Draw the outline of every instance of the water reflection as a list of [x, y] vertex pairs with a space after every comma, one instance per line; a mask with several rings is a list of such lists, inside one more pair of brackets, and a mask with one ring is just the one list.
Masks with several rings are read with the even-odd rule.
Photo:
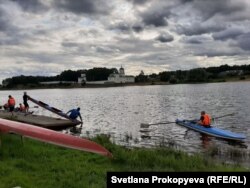
[[209, 149], [209, 148], [211, 145], [211, 136], [201, 133], [201, 137], [200, 137], [203, 149], [204, 148], [205, 149]]

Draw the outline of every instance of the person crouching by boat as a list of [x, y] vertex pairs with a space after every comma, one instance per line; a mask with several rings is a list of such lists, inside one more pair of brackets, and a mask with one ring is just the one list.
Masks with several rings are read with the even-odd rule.
[[14, 115], [13, 112], [15, 108], [15, 100], [10, 94], [9, 97], [8, 102], [9, 110], [12, 114], [12, 117]]
[[5, 111], [6, 110], [9, 110], [9, 106], [8, 103], [5, 103], [3, 107]]
[[77, 109], [73, 109], [69, 110], [66, 114], [69, 114], [70, 113], [69, 117], [73, 120], [75, 120], [79, 117], [82, 123], [82, 118], [80, 112], [80, 108], [78, 107]]
[[21, 102], [19, 105], [19, 111], [21, 112], [25, 112], [25, 107]]
[[207, 128], [211, 127], [211, 119], [209, 115], [205, 113], [207, 112], [203, 111], [202, 110], [200, 120], [198, 121], [198, 125], [199, 124]]

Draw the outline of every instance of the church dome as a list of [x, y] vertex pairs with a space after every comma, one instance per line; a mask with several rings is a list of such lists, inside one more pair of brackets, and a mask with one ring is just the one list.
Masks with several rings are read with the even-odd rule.
[[125, 75], [125, 72], [123, 67], [121, 65], [121, 68], [119, 70], [120, 75]]

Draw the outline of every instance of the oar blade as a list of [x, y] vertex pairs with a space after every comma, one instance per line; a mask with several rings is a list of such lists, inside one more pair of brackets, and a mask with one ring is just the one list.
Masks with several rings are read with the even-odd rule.
[[143, 128], [148, 128], [150, 125], [151, 124], [145, 123], [141, 123], [140, 127]]
[[156, 125], [165, 124], [171, 124], [176, 122], [174, 121], [167, 121], [169, 122], [165, 122], [151, 123], [141, 123], [141, 127], [144, 128], [148, 127], [152, 125]]

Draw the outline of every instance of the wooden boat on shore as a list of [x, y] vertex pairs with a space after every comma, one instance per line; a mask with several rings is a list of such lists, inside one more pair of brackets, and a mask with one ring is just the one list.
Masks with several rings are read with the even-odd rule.
[[36, 115], [32, 114], [25, 115], [25, 113], [21, 112], [14, 112], [14, 113], [13, 117], [12, 114], [9, 112], [5, 110], [0, 110], [0, 118], [6, 119], [19, 122], [26, 123], [49, 129], [56, 130], [61, 130], [66, 128], [73, 127], [80, 124], [82, 122], [77, 121], [73, 121], [66, 119], [57, 118], [40, 115]]

